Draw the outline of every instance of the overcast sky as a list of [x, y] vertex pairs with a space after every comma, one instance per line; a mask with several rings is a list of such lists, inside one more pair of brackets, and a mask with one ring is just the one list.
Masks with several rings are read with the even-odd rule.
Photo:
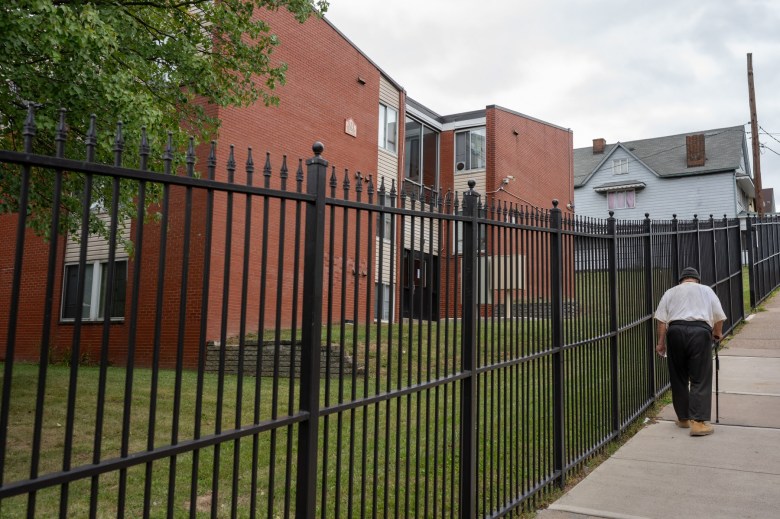
[[760, 133], [763, 187], [776, 187], [776, 202], [780, 204], [780, 0], [654, 0], [650, 2], [604, 0], [332, 0], [326, 17], [393, 79], [406, 89], [407, 95], [443, 116], [496, 104], [573, 130], [575, 147], [591, 146], [594, 138], [602, 137], [612, 143], [739, 125], [750, 121], [747, 72], [747, 53], [752, 52], [759, 125], [770, 135]]

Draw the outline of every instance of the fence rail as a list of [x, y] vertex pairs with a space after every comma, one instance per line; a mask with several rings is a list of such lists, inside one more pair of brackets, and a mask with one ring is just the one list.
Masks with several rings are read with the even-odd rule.
[[[32, 111], [22, 152], [0, 151], [3, 175], [14, 175], [19, 191], [14, 214], [0, 215], [2, 238], [7, 246], [0, 256], [0, 298], [10, 303], [0, 314], [4, 358], [0, 415], [0, 513], [12, 516], [146, 516], [450, 517], [501, 516], [529, 506], [617, 436], [669, 386], [665, 360], [654, 356], [653, 309], [684, 266], [695, 266], [723, 302], [729, 331], [743, 318], [739, 223], [735, 220], [644, 221], [597, 220], [564, 214], [555, 202], [549, 211], [482, 198], [473, 183], [463, 196], [418, 195], [331, 167], [316, 144], [313, 157], [290, 172], [285, 158], [276, 169], [267, 154], [259, 186], [251, 150], [240, 161], [235, 150], [187, 150], [183, 168], [175, 169], [170, 148], [164, 151], [164, 174], [125, 166], [120, 145], [113, 166], [93, 162], [87, 145], [87, 161], [35, 153]], [[45, 241], [27, 228], [42, 197], [52, 201]], [[132, 203], [130, 246], [120, 239], [122, 204]], [[78, 238], [63, 234], [62, 218], [80, 221]], [[107, 213], [108, 228], [99, 233], [89, 215]], [[204, 179], [196, 176], [194, 166], [198, 157], [206, 164]], [[776, 253], [756, 259], [757, 266], [778, 260]], [[249, 342], [256, 365], [245, 369]], [[66, 140], [64, 119], [58, 131], [58, 143]], [[140, 158], [150, 151], [142, 139]]]

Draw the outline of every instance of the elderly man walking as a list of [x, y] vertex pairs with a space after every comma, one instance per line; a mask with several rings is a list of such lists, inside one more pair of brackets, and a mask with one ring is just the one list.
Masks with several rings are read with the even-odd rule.
[[700, 284], [700, 276], [697, 270], [687, 266], [680, 275], [679, 284], [664, 293], [655, 314], [658, 340], [655, 350], [660, 356], [668, 356], [668, 363], [674, 409], [678, 418], [676, 425], [682, 428], [690, 428], [690, 436], [705, 436], [715, 432], [708, 422], [711, 418], [712, 370], [711, 341], [721, 340], [723, 323], [726, 317], [718, 298], [711, 288]]

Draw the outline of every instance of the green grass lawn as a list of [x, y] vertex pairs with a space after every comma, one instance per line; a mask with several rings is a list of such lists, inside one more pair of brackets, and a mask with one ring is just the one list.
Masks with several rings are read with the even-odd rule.
[[[457, 380], [430, 389], [329, 415], [320, 422], [318, 506], [325, 506], [327, 516], [361, 516], [376, 504], [378, 510], [398, 508], [400, 516], [441, 516], [457, 510], [460, 396]], [[552, 470], [552, 381], [550, 356], [542, 356], [480, 375], [478, 394], [479, 423], [477, 432], [480, 511], [497, 509], [507, 497], [526, 492]], [[253, 495], [260, 515], [283, 516], [295, 507], [296, 464], [285, 461], [297, 455], [297, 426], [293, 425], [258, 434], [256, 453], [252, 435], [219, 447], [217, 512], [219, 517], [230, 516], [233, 488], [240, 517], [248, 516]], [[224, 375], [221, 414], [216, 406], [221, 379], [215, 374], [204, 375], [200, 421], [203, 435], [214, 434], [220, 416], [223, 431], [296, 413], [298, 405], [289, 406], [290, 390], [297, 404], [297, 382], [292, 387], [288, 378], [260, 378], [259, 420], [254, 416], [256, 378], [244, 376], [241, 391], [237, 375]], [[603, 392], [609, 390], [603, 350], [591, 362], [584, 354], [567, 359], [566, 377], [574, 384], [566, 396], [574, 401], [567, 417], [568, 426], [586, 431], [587, 441], [597, 441], [610, 432], [604, 417]], [[29, 478], [38, 365], [17, 364], [14, 368], [8, 442], [4, 478], [5, 484]], [[62, 470], [67, 417], [67, 391], [70, 367], [55, 365], [48, 368], [39, 473], [44, 474]], [[152, 517], [164, 515], [170, 497], [175, 516], [186, 515], [189, 507], [193, 457], [191, 452], [176, 456], [173, 493], [169, 495], [170, 459], [162, 459], [151, 464], [148, 496]], [[99, 368], [79, 366], [71, 466], [78, 467], [93, 463]], [[101, 460], [120, 456], [126, 369], [110, 367], [107, 372], [105, 416], [102, 428]], [[149, 444], [152, 370], [136, 369], [134, 373], [128, 452], [145, 452]], [[162, 369], [159, 374], [152, 448], [171, 444], [175, 372]], [[321, 404], [325, 409], [338, 403], [376, 394], [371, 371], [362, 378], [326, 379], [321, 382]], [[193, 439], [196, 414], [197, 372], [183, 372], [178, 439]], [[201, 449], [196, 483], [198, 515], [210, 514], [215, 448]], [[145, 499], [146, 465], [127, 469], [126, 517], [141, 516]], [[116, 516], [119, 487], [118, 473], [112, 472], [99, 477], [97, 517]], [[69, 484], [68, 515], [78, 517], [89, 514], [90, 479]], [[60, 486], [39, 491], [35, 516], [55, 516], [60, 504]], [[25, 514], [27, 497], [19, 496], [3, 500], [0, 510], [3, 516], [13, 517]], [[435, 362], [424, 354], [425, 362], [412, 364], [412, 374], [402, 373], [401, 387], [417, 381], [417, 370], [424, 374]], [[257, 493], [251, 494], [253, 456], [257, 456]], [[583, 360], [601, 373], [596, 377], [586, 376]], [[240, 413], [235, 406], [239, 393], [244, 401]], [[237, 466], [237, 484], [233, 485], [233, 469]], [[331, 393], [326, 403], [326, 385]]]
[[[383, 515], [438, 517], [457, 513], [460, 458], [460, 381], [444, 379], [460, 374], [462, 322], [455, 320], [405, 322], [365, 326], [339, 325], [323, 330], [323, 342], [337, 345], [359, 368], [320, 381], [320, 424], [316, 505], [330, 517], [371, 515], [374, 506]], [[551, 328], [547, 318], [482, 318], [477, 328], [478, 364], [487, 370], [478, 377], [477, 470], [478, 511], [482, 515], [498, 509], [514, 497], [528, 493], [552, 473], [553, 382]], [[294, 511], [298, 426], [294, 423], [198, 451], [198, 470], [193, 481], [193, 452], [176, 455], [174, 467], [168, 458], [126, 469], [125, 516], [142, 516], [144, 502], [148, 500], [151, 517], [164, 516], [169, 505], [175, 516], [186, 516], [190, 507], [190, 490], [195, 484], [197, 516], [209, 516], [214, 501], [218, 517], [229, 517], [234, 504], [240, 518], [249, 516], [252, 505], [260, 516], [282, 517]], [[174, 434], [181, 442], [194, 438], [197, 419], [202, 437], [298, 414], [299, 379], [206, 374], [200, 389], [195, 371], [182, 373], [177, 427], [174, 431], [175, 371], [159, 370], [156, 399], [152, 392], [154, 372], [146, 368], [134, 370], [128, 445], [131, 454], [172, 444]], [[583, 344], [564, 353], [566, 460], [577, 460], [612, 433], [610, 341], [600, 336], [606, 331], [605, 298], [599, 276], [578, 280], [576, 314], [564, 321], [564, 342]], [[95, 434], [101, 433], [100, 461], [120, 457], [125, 403], [126, 369], [112, 366], [106, 372], [105, 417], [99, 430], [96, 421], [99, 368], [79, 365], [70, 466], [83, 467], [93, 463]], [[13, 373], [7, 449], [3, 479], [5, 484], [29, 478], [38, 373], [38, 365], [15, 364]], [[67, 427], [69, 366], [48, 366], [39, 474], [62, 471]], [[643, 325], [623, 331], [619, 337], [622, 423], [647, 401]], [[99, 477], [97, 517], [116, 517], [120, 488], [118, 472], [109, 472]], [[76, 517], [89, 515], [90, 479], [69, 484], [68, 515]], [[57, 516], [61, 495], [59, 485], [38, 492], [36, 516]], [[24, 516], [28, 500], [24, 494], [0, 502], [0, 516]], [[618, 317], [629, 324], [641, 308], [626, 295]], [[629, 288], [636, 281], [627, 275], [620, 280]], [[430, 381], [442, 382], [434, 387], [415, 389]], [[290, 339], [294, 332], [281, 330], [280, 339]], [[201, 394], [202, 410], [197, 415], [196, 396]], [[276, 331], [266, 331], [264, 339], [273, 341]], [[329, 361], [338, 366], [342, 356], [334, 354]], [[339, 405], [358, 402], [349, 408]]]

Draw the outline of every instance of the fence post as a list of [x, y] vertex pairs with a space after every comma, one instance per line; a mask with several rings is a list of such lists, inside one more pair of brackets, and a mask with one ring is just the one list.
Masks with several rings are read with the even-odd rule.
[[552, 344], [553, 352], [553, 404], [554, 408], [553, 423], [553, 452], [554, 472], [558, 473], [558, 486], [564, 489], [566, 476], [564, 421], [564, 395], [563, 386], [564, 382], [563, 369], [563, 292], [562, 279], [563, 275], [562, 240], [562, 211], [558, 208], [559, 200], [553, 199], [553, 208], [550, 212], [550, 265]]
[[650, 398], [654, 399], [657, 393], [656, 376], [656, 360], [654, 334], [654, 322], [652, 318], [654, 311], [653, 285], [652, 244], [652, 225], [649, 217], [649, 213], [645, 213], [644, 226], [644, 267], [645, 289], [645, 311], [650, 318], [647, 326], [646, 335], [649, 376], [649, 386]]
[[610, 323], [610, 358], [612, 402], [611, 414], [613, 432], [618, 433], [620, 429], [620, 393], [618, 357], [618, 316], [617, 257], [617, 238], [616, 221], [614, 217], [614, 211], [609, 211], [609, 218], [607, 222], [607, 231], [610, 237], [610, 244], [608, 252], [608, 276]]
[[300, 407], [302, 412], [308, 413], [308, 418], [300, 423], [298, 435], [298, 450], [296, 504], [296, 518], [314, 519], [316, 510], [317, 457], [318, 449], [320, 361], [323, 293], [323, 263], [325, 224], [325, 195], [326, 177], [328, 162], [320, 156], [324, 148], [320, 142], [316, 142], [312, 148], [315, 154], [313, 158], [307, 160], [307, 194], [316, 196], [315, 200], [306, 202], [303, 298], [302, 318]]
[[753, 228], [751, 216], [746, 216], [746, 247], [748, 251], [749, 286], [750, 294], [750, 304], [751, 310], [755, 308], [756, 304], [756, 283], [755, 260], [753, 238]]
[[467, 375], [461, 379], [461, 427], [460, 492], [460, 517], [464, 519], [476, 517], [476, 472], [477, 464], [476, 441], [477, 415], [477, 377], [475, 371], [477, 367], [477, 346], [476, 323], [478, 316], [477, 279], [477, 262], [479, 223], [478, 225], [479, 193], [474, 190], [476, 184], [475, 180], [468, 180], [469, 190], [464, 194], [463, 207], [463, 215], [470, 218], [463, 221], [462, 282], [463, 302], [461, 352], [462, 372]]

